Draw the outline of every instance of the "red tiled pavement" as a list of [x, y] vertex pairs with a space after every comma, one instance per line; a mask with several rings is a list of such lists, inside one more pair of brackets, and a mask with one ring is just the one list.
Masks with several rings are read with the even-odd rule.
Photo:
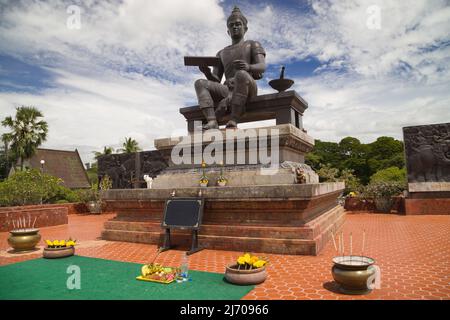
[[[381, 288], [363, 296], [348, 296], [338, 293], [331, 274], [332, 258], [335, 254], [333, 243], [329, 242], [319, 256], [300, 256], [269, 254], [261, 254], [269, 259], [268, 272], [268, 279], [245, 296], [244, 299], [445, 299], [450, 300], [450, 216], [406, 216], [379, 214], [347, 214], [343, 231], [346, 239], [345, 248], [349, 249], [349, 233], [353, 233], [353, 254], [358, 254], [361, 247], [363, 230], [366, 230], [366, 247], [365, 254], [374, 258], [381, 269]], [[79, 240], [80, 245], [77, 249], [78, 255], [140, 263], [145, 263], [151, 260], [157, 248], [153, 245], [118, 242], [91, 241], [98, 240], [105, 221], [111, 218], [112, 214], [98, 216], [82, 215], [69, 215], [69, 225], [41, 228], [43, 239], [60, 239], [73, 237]], [[205, 250], [190, 256], [190, 269], [222, 273], [226, 264], [232, 263], [240, 253], [230, 251]], [[9, 257], [4, 254], [8, 246], [6, 240], [9, 234], [4, 232], [0, 234], [0, 265], [39, 257], [40, 253]], [[157, 262], [166, 265], [179, 265], [183, 251], [172, 250], [163, 253], [158, 257]], [[88, 241], [89, 245], [83, 247], [82, 243]]]

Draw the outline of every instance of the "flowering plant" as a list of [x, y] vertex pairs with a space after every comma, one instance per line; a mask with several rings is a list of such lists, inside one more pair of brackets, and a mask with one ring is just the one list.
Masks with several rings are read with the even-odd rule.
[[400, 182], [390, 182], [380, 181], [378, 182], [372, 182], [365, 188], [364, 193], [364, 197], [375, 198], [380, 198], [396, 196], [402, 192], [406, 188], [404, 184]]
[[52, 241], [50, 240], [46, 240], [47, 247], [50, 248], [59, 248], [72, 247], [76, 245], [76, 240], [72, 240], [70, 237], [68, 240], [56, 240]]
[[220, 174], [217, 180], [218, 183], [226, 183], [228, 180], [225, 178], [223, 170], [223, 163], [220, 163], [221, 167], [220, 172]]
[[205, 170], [206, 164], [203, 160], [201, 164], [202, 170], [202, 175], [199, 181], [201, 185], [202, 184], [208, 184], [209, 180], [205, 173]]
[[269, 261], [258, 258], [260, 257], [254, 256], [253, 256], [249, 253], [245, 253], [244, 255], [240, 256], [237, 260], [238, 269], [242, 268], [247, 270], [250, 269], [255, 269], [260, 268], [266, 265]]

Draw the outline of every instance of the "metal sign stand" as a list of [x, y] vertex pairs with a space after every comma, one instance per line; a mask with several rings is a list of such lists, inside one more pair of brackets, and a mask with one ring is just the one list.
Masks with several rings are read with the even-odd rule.
[[[191, 255], [204, 249], [198, 245], [198, 230], [200, 226], [202, 218], [204, 202], [203, 199], [192, 199], [183, 198], [177, 199], [171, 198], [166, 202], [166, 206], [163, 219], [162, 226], [165, 230], [164, 240], [164, 244], [162, 248], [161, 247], [161, 252], [169, 250], [174, 247], [171, 243], [171, 228], [186, 229], [191, 229], [192, 233], [191, 238], [191, 249], [185, 253], [188, 255]], [[173, 200], [186, 201], [195, 201], [201, 204], [198, 208], [197, 219], [196, 217], [195, 223], [187, 225], [172, 222], [167, 223], [168, 217], [167, 213], [168, 211], [168, 204]]]

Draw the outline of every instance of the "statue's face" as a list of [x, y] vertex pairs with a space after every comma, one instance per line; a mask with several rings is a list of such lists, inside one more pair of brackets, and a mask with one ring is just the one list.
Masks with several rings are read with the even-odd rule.
[[239, 39], [243, 38], [246, 31], [247, 31], [247, 27], [244, 24], [242, 20], [236, 17], [234, 17], [229, 20], [228, 25], [228, 33], [232, 39]]

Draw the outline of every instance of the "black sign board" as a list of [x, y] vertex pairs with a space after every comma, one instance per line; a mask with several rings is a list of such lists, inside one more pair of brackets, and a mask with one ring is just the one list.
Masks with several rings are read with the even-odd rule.
[[180, 228], [199, 229], [201, 223], [203, 211], [203, 203], [202, 199], [192, 198], [175, 198], [171, 199], [167, 199], [166, 203], [162, 225], [163, 228]]
[[167, 200], [164, 212], [164, 217], [161, 225], [165, 230], [164, 247], [163, 245], [162, 252], [171, 249], [170, 228], [188, 229], [192, 229], [192, 245], [191, 250], [186, 253], [190, 255], [203, 249], [198, 246], [198, 232], [202, 219], [204, 204], [203, 199], [195, 198], [172, 198]]

